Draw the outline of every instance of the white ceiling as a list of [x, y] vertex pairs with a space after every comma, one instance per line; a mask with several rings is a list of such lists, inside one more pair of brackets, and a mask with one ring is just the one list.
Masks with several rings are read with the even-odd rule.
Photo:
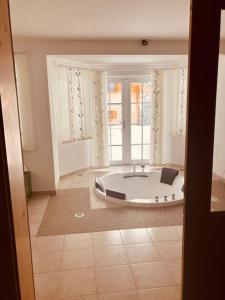
[[91, 39], [128, 39], [145, 38], [164, 39], [187, 38], [189, 26], [189, 0], [10, 0], [13, 35], [27, 37], [62, 38]]

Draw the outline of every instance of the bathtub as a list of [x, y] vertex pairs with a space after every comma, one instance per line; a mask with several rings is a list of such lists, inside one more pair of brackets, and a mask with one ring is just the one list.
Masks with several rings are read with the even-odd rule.
[[118, 173], [108, 174], [104, 176], [96, 178], [96, 183], [94, 189], [96, 195], [107, 201], [117, 204], [136, 207], [162, 207], [176, 205], [183, 203], [184, 196], [182, 190], [184, 182], [184, 178], [182, 174], [178, 174], [175, 178], [172, 185], [165, 184], [160, 182], [161, 174], [161, 170], [153, 170], [149, 172], [140, 172]]

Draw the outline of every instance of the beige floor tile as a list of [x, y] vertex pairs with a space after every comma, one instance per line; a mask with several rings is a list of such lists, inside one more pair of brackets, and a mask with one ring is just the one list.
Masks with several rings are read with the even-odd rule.
[[159, 261], [162, 259], [161, 258], [157, 249], [153, 243], [146, 243], [142, 244], [139, 244], [127, 245], [126, 248], [127, 253], [129, 261], [129, 262], [134, 264], [137, 263], [147, 262], [154, 261]]
[[48, 204], [48, 200], [36, 200], [36, 203], [34, 204], [28, 205], [28, 210], [29, 214], [39, 214], [37, 213], [42, 214], [44, 213], [46, 209]]
[[140, 300], [181, 300], [181, 289], [180, 287], [176, 287], [172, 286], [174, 287], [167, 287], [157, 288], [146, 290], [142, 290], [138, 291], [139, 293]]
[[39, 296], [37, 294], [35, 300], [63, 300], [59, 298], [60, 297], [52, 296]]
[[51, 196], [49, 195], [35, 195], [30, 198], [29, 197], [28, 203], [28, 207], [43, 207], [47, 205], [48, 201], [49, 200]]
[[98, 300], [97, 297], [97, 295], [92, 295], [90, 296], [85, 296], [73, 297], [69, 297], [69, 298], [67, 297], [60, 300]]
[[42, 220], [44, 213], [29, 213], [29, 223], [32, 224], [40, 224]]
[[170, 241], [168, 242], [159, 242], [155, 243], [156, 246], [159, 251], [160, 254], [162, 258], [166, 260], [171, 259], [178, 259], [182, 257], [182, 242], [180, 241]]
[[139, 228], [137, 229], [133, 229], [121, 230], [122, 237], [125, 244], [129, 244], [146, 243], [151, 242], [151, 239], [149, 234], [148, 233], [147, 229], [143, 228]]
[[174, 226], [174, 228], [177, 232], [181, 239], [182, 239], [183, 235], [183, 226], [181, 225], [177, 225], [179, 226]]
[[46, 273], [38, 274], [34, 275], [35, 288], [36, 294], [38, 299], [51, 299], [52, 296], [52, 300], [55, 298], [56, 300], [59, 295], [61, 278], [60, 272], [54, 272], [52, 273]]
[[99, 247], [94, 249], [95, 257], [95, 266], [98, 267], [111, 266], [115, 265], [119, 265], [128, 264], [128, 261], [126, 253], [124, 246], [113, 246], [107, 247], [109, 246], [105, 247]]
[[73, 269], [77, 269], [94, 267], [94, 253], [93, 248], [85, 248], [83, 249], [75, 249], [64, 251], [62, 252], [61, 267], [62, 270]]
[[112, 231], [96, 232], [92, 233], [93, 243], [94, 243], [94, 247], [108, 246], [119, 245], [123, 245], [122, 237], [121, 236], [120, 231], [118, 231], [114, 230], [116, 231]]
[[57, 235], [59, 236], [53, 236], [39, 237], [35, 237], [31, 238], [31, 243], [32, 249], [33, 251], [40, 250], [62, 250], [64, 236], [60, 235], [62, 236]]
[[180, 240], [180, 236], [177, 231], [173, 226], [170, 226], [166, 227], [158, 227], [148, 228], [148, 232], [149, 232], [151, 237], [153, 241], [157, 242], [164, 241], [173, 241]]
[[89, 248], [93, 246], [91, 233], [83, 233], [79, 234], [75, 234], [65, 235], [64, 239], [64, 243], [63, 248], [65, 250], [78, 249], [85, 248]]
[[30, 231], [30, 235], [31, 237], [36, 236], [40, 225], [38, 224], [29, 224]]
[[100, 294], [104, 294], [123, 291], [134, 290], [135, 288], [134, 282], [132, 276], [130, 268], [127, 264], [123, 266], [115, 266], [106, 268], [102, 268], [96, 269], [96, 275], [97, 293]]
[[171, 261], [166, 261], [165, 263], [168, 270], [170, 274], [171, 274], [175, 284], [177, 285], [181, 285], [181, 279], [182, 267], [181, 260], [169, 260]]
[[73, 297], [81, 297], [77, 299], [87, 299], [79, 296], [91, 295], [95, 295], [96, 293], [95, 277], [95, 273], [93, 269], [83, 269], [81, 270], [77, 270], [57, 272], [50, 273], [36, 274], [35, 277], [35, 286], [36, 290], [37, 298], [42, 300], [47, 299], [45, 300], [71, 299]]
[[98, 296], [98, 300], [139, 300], [139, 297], [136, 291], [127, 291], [125, 292], [116, 293], [110, 294], [100, 295]]
[[54, 251], [50, 250], [40, 250], [36, 251], [33, 251], [33, 257], [32, 255], [33, 263], [34, 273], [42, 273], [58, 271], [60, 270], [61, 250]]
[[78, 269], [80, 270], [76, 270], [64, 271], [60, 272], [61, 281], [60, 292], [60, 297], [62, 298], [78, 296], [95, 295], [96, 293], [95, 273], [94, 269]]
[[172, 276], [169, 273], [164, 263], [162, 262], [151, 262], [149, 263], [134, 264], [132, 265], [132, 269], [134, 276], [135, 282], [138, 289], [144, 289], [156, 287], [168, 286], [173, 284]]

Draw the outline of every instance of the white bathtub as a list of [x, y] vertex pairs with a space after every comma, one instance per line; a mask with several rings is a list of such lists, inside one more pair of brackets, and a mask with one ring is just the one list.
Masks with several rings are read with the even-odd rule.
[[[165, 184], [160, 182], [161, 170], [154, 170], [149, 172], [142, 172], [118, 173], [110, 174], [97, 178], [103, 188], [103, 192], [98, 188], [94, 187], [94, 190], [97, 195], [106, 200], [117, 204], [130, 206], [141, 207], [159, 207], [176, 205], [182, 203], [184, 196], [182, 190], [181, 190], [184, 183], [184, 178], [180, 173], [176, 176], [172, 185]], [[106, 189], [109, 190], [125, 194], [127, 198], [124, 200], [120, 199], [106, 195]], [[138, 177], [140, 175], [144, 175], [148, 177]], [[124, 178], [127, 176], [134, 176], [132, 177]]]

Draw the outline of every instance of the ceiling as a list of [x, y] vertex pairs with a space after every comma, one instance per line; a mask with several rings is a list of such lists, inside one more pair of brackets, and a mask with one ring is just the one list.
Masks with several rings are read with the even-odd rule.
[[58, 63], [67, 64], [71, 64], [71, 63], [85, 67], [103, 68], [110, 69], [125, 69], [134, 67], [136, 68], [141, 67], [142, 69], [157, 66], [157, 68], [172, 67], [187, 66], [187, 62], [188, 58], [187, 55], [48, 55], [48, 59], [53, 60]]
[[13, 35], [19, 37], [50, 38], [97, 39], [140, 39], [144, 38], [155, 39], [182, 39], [188, 37], [189, 19], [189, 0], [10, 0], [11, 15]]

